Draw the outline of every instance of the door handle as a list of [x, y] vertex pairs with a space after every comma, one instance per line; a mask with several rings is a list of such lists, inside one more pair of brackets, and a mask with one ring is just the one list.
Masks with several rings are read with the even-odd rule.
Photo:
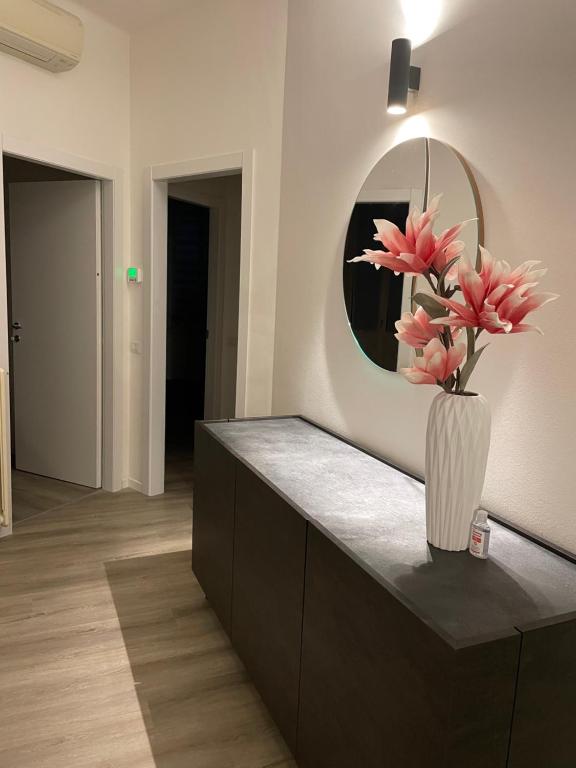
[[10, 337], [10, 341], [13, 343], [19, 343], [21, 340], [21, 338], [19, 334], [15, 334], [17, 335], [13, 335]]

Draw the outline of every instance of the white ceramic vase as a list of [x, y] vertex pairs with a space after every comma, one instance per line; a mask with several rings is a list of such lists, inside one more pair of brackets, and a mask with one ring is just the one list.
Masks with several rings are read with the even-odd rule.
[[426, 509], [428, 542], [438, 548], [451, 551], [465, 550], [468, 546], [471, 526], [475, 510], [479, 507], [484, 481], [490, 441], [490, 411], [486, 399], [480, 395], [458, 395], [441, 392], [434, 400], [429, 414], [426, 447]]

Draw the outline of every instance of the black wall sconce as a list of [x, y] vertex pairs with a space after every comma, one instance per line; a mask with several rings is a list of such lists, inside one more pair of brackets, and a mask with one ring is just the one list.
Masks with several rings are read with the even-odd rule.
[[392, 42], [387, 110], [389, 114], [398, 115], [405, 114], [407, 110], [408, 91], [419, 91], [421, 68], [411, 65], [411, 40], [406, 38], [398, 38]]

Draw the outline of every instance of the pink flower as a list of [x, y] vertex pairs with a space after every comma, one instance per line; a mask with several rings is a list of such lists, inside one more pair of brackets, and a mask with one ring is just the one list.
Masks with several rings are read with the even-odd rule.
[[[423, 349], [431, 339], [437, 339], [439, 334], [442, 330], [437, 323], [432, 325], [432, 319], [423, 307], [418, 307], [415, 314], [411, 312], [404, 312], [401, 318], [395, 322], [397, 333], [394, 334], [399, 341], [402, 341], [415, 349]], [[460, 334], [460, 329], [457, 328], [452, 331], [452, 339], [455, 340]]]
[[[395, 325], [398, 332], [394, 337], [414, 348], [424, 348], [432, 338], [438, 338], [439, 334], [442, 330], [437, 323], [433, 324], [431, 318], [423, 307], [419, 307], [413, 315], [410, 311], [403, 313], [400, 320], [396, 321]], [[453, 342], [460, 334], [460, 329], [454, 329], [452, 333]]]
[[484, 329], [493, 334], [516, 333], [533, 330], [542, 332], [534, 326], [523, 322], [526, 315], [558, 297], [555, 293], [538, 293], [534, 290], [540, 278], [546, 273], [545, 269], [533, 270], [539, 261], [528, 261], [513, 270], [506, 261], [496, 261], [486, 249], [481, 248], [482, 260], [482, 268], [479, 274], [466, 260], [459, 263], [459, 282], [466, 305], [451, 299], [436, 297], [437, 301], [454, 313], [448, 318], [443, 318], [431, 321], [433, 324], [448, 325], [456, 327], [476, 327]]
[[438, 338], [439, 331], [442, 330], [436, 326], [430, 324], [431, 319], [427, 312], [420, 306], [414, 314], [407, 312], [403, 313], [400, 320], [396, 321], [395, 325], [398, 332], [395, 335], [396, 339], [405, 343], [414, 348], [424, 348], [432, 338]]
[[403, 234], [397, 226], [388, 220], [373, 220], [378, 233], [373, 238], [382, 243], [387, 250], [365, 250], [363, 255], [349, 260], [353, 262], [365, 261], [374, 264], [378, 268], [384, 266], [397, 273], [420, 274], [428, 271], [433, 267], [441, 271], [449, 260], [462, 253], [465, 244], [455, 239], [467, 222], [459, 224], [444, 231], [440, 236], [436, 237], [432, 230], [433, 222], [437, 218], [440, 199], [440, 194], [432, 200], [423, 214], [415, 207], [409, 214], [406, 221], [406, 234]]
[[411, 382], [415, 384], [431, 384], [444, 383], [449, 377], [461, 364], [466, 354], [466, 345], [461, 343], [447, 350], [438, 338], [434, 338], [427, 343], [422, 357], [416, 357], [412, 368], [404, 368], [399, 371]]
[[[456, 239], [445, 248], [441, 250], [435, 259], [433, 265], [437, 272], [441, 274], [446, 266], [455, 258], [461, 256], [465, 249], [465, 242]], [[445, 284], [453, 284], [457, 282], [458, 278], [458, 261], [449, 269], [445, 277]]]

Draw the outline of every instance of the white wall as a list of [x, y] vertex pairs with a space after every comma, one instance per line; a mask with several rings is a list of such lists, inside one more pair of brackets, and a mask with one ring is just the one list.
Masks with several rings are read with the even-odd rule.
[[[142, 263], [145, 232], [144, 172], [148, 166], [254, 149], [255, 157], [250, 302], [247, 409], [249, 414], [271, 412], [278, 216], [287, 0], [199, 0], [181, 13], [136, 34], [132, 37], [132, 132], [134, 261]], [[131, 476], [141, 480], [143, 357], [132, 355], [131, 363]], [[132, 300], [131, 339], [142, 339], [144, 332], [143, 291]]]
[[572, 347], [573, 319], [570, 304], [576, 273], [572, 231], [576, 202], [574, 132], [576, 101], [573, 97], [574, 51], [576, 47], [576, 4], [569, 0], [483, 0], [459, 0], [447, 4], [435, 35], [414, 52], [414, 61], [423, 67], [421, 92], [416, 108], [407, 119], [389, 117], [385, 110], [390, 40], [407, 32], [399, 0], [290, 0], [286, 85], [273, 409], [275, 413], [300, 412], [332, 427], [409, 469], [423, 473], [426, 414], [436, 389], [410, 385], [397, 375], [376, 369], [357, 349], [347, 325], [341, 289], [341, 256], [348, 217], [358, 190], [377, 158], [397, 141], [425, 132], [454, 146], [468, 159], [478, 183], [485, 213], [487, 246], [497, 255], [517, 263], [527, 258], [542, 258], [551, 269], [544, 288], [562, 293], [561, 300], [543, 309], [538, 320], [546, 334], [495, 338], [472, 382], [492, 402], [493, 435], [484, 502], [510, 520], [576, 552], [573, 473], [576, 462], [576, 411]]
[[[128, 183], [130, 127], [129, 36], [73, 2], [58, 0], [60, 5], [81, 17], [85, 28], [85, 49], [80, 64], [70, 72], [54, 74], [0, 52], [0, 132], [12, 139], [28, 142], [38, 147], [79, 156], [124, 170]], [[127, 182], [124, 191], [124, 210], [127, 219], [129, 212], [129, 194]], [[129, 228], [124, 226], [124, 253], [129, 251]], [[128, 444], [125, 440], [123, 476], [127, 473]], [[127, 386], [127, 375], [122, 377]]]
[[69, 72], [54, 74], [0, 52], [0, 130], [10, 136], [126, 169], [129, 161], [129, 36], [73, 2], [59, 1], [59, 5], [81, 17], [85, 27], [85, 49], [80, 64]]

